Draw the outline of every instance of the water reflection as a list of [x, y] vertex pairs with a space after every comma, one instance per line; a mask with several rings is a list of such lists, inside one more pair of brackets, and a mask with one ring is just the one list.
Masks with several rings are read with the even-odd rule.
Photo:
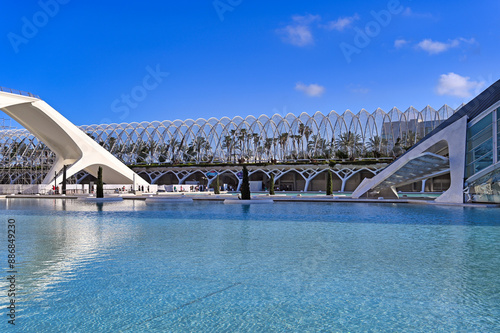
[[[86, 270], [91, 270], [93, 265], [106, 259], [112, 249], [119, 248], [128, 242], [137, 232], [137, 227], [132, 223], [103, 223], [102, 219], [93, 214], [65, 213], [68, 206], [64, 201], [59, 202], [54, 201], [46, 202], [28, 203], [27, 207], [31, 210], [39, 204], [43, 207], [54, 205], [56, 211], [51, 214], [35, 216], [32, 210], [29, 215], [24, 211], [4, 211], [3, 215], [8, 214], [9, 218], [15, 218], [17, 231], [17, 246], [20, 250], [18, 271], [23, 277], [19, 282], [19, 287], [23, 292], [23, 301], [37, 300], [39, 301], [50, 297], [60, 284], [70, 281]], [[97, 208], [99, 214], [103, 209], [102, 204], [97, 204]], [[3, 230], [0, 236], [4, 236]]]
[[250, 204], [246, 205], [248, 204], [243, 204], [241, 205], [242, 209], [241, 207], [242, 212], [244, 215], [248, 215], [250, 212], [251, 205]]
[[[466, 209], [459, 207], [427, 207], [407, 205], [320, 204], [316, 203], [236, 206], [210, 203], [145, 206], [144, 202], [94, 203], [54, 200], [11, 200], [0, 213], [3, 217], [15, 218], [19, 231], [19, 239], [22, 300], [22, 331], [118, 331], [137, 322], [137, 300], [148, 299], [141, 303], [141, 315], [160, 331], [214, 331], [225, 323], [236, 331], [244, 331], [249, 327], [258, 327], [265, 331], [412, 331], [416, 326], [423, 331], [469, 331], [471, 326], [478, 331], [491, 331], [500, 324], [500, 277], [500, 232], [497, 209]], [[240, 287], [213, 293], [238, 282]], [[137, 331], [145, 331], [146, 326], [133, 327]], [[5, 305], [5, 296], [0, 304]]]

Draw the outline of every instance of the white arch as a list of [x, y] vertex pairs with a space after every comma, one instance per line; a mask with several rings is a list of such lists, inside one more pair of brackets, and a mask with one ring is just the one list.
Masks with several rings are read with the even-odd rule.
[[131, 183], [135, 180], [139, 185], [149, 185], [146, 181], [137, 175], [129, 168], [49, 105], [41, 99], [29, 96], [16, 95], [12, 93], [0, 92], [0, 109], [24, 127], [40, 140], [44, 142], [56, 155], [56, 159], [51, 169], [42, 183], [47, 185], [52, 183], [55, 179], [57, 183], [63, 182], [61, 171], [65, 165], [70, 165], [67, 169], [67, 177], [70, 177], [83, 169], [96, 177], [98, 166], [103, 167], [103, 181], [107, 183], [118, 183], [122, 184]]

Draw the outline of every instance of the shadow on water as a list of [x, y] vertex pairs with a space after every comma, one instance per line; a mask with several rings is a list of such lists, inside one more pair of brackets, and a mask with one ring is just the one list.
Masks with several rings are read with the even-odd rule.
[[245, 215], [248, 215], [250, 213], [250, 209], [251, 205], [247, 205], [243, 204], [242, 206], [241, 204], [242, 209], [242, 213]]

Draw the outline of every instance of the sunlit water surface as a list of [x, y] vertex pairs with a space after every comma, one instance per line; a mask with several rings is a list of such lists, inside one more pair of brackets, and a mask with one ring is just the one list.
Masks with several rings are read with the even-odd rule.
[[[23, 332], [185, 332], [318, 332], [359, 332], [363, 331], [382, 332], [499, 332], [500, 326], [500, 209], [494, 208], [431, 207], [419, 205], [336, 203], [277, 203], [273, 205], [237, 206], [213, 202], [186, 204], [147, 204], [141, 201], [99, 204], [57, 200], [0, 200], [2, 258], [7, 258], [7, 218], [16, 219], [17, 279], [17, 303], [16, 331]], [[7, 284], [3, 278], [0, 283], [2, 316], [1, 331], [6, 328]], [[3, 277], [7, 275], [7, 259], [2, 259]]]

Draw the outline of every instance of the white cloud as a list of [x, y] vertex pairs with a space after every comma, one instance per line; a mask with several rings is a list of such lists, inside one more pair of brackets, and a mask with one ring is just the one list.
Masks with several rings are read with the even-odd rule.
[[441, 75], [437, 86], [436, 90], [439, 95], [445, 95], [454, 96], [458, 97], [463, 98], [471, 97], [473, 95], [472, 91], [476, 90], [480, 90], [485, 85], [485, 81], [471, 81], [469, 77], [464, 77], [454, 73], [450, 71], [450, 73]]
[[300, 82], [296, 84], [295, 89], [296, 90], [301, 91], [307, 95], [311, 97], [319, 97], [325, 92], [325, 88], [324, 87], [317, 84], [314, 84], [306, 85]]
[[321, 26], [326, 29], [331, 31], [332, 30], [342, 31], [352, 25], [354, 21], [359, 20], [359, 17], [360, 18], [358, 14], [356, 14], [350, 17], [341, 17], [334, 21], [331, 21], [326, 24]]
[[292, 17], [294, 23], [285, 27], [285, 28], [277, 30], [278, 33], [282, 35], [283, 41], [290, 44], [301, 47], [309, 45], [314, 44], [314, 40], [313, 35], [311, 31], [310, 24], [313, 22], [321, 19], [319, 15], [315, 15], [307, 14], [309, 15], [301, 16], [297, 15]]
[[283, 28], [275, 30], [282, 38], [283, 42], [299, 47], [303, 47], [314, 44], [313, 28], [322, 28], [331, 31], [333, 30], [342, 31], [351, 26], [355, 20], [359, 20], [359, 15], [355, 14], [349, 17], [339, 17], [337, 20], [331, 21], [326, 24], [320, 24], [322, 17], [319, 15], [306, 14], [308, 15], [298, 15], [292, 16], [292, 22]]
[[396, 39], [394, 43], [394, 47], [398, 49], [403, 47], [410, 42], [404, 39]]
[[427, 52], [432, 55], [433, 54], [438, 54], [459, 46], [463, 43], [470, 44], [477, 44], [474, 38], [469, 39], [461, 38], [456, 39], [450, 40], [446, 43], [430, 40], [432, 39], [425, 39], [417, 44], [417, 48], [419, 48]]
[[430, 40], [432, 39], [426, 39], [418, 43], [417, 47], [429, 53], [430, 54], [438, 54], [443, 52], [446, 51], [451, 48], [456, 47], [460, 44], [457, 40], [453, 40], [446, 43], [435, 41]]
[[356, 87], [358, 88], [354, 88], [350, 89], [351, 92], [357, 94], [362, 94], [364, 95], [369, 93], [370, 91], [370, 89], [361, 87]]
[[308, 26], [288, 26], [283, 29], [279, 30], [283, 35], [283, 41], [293, 45], [301, 47], [309, 45], [314, 43], [314, 39], [310, 29]]
[[406, 7], [402, 14], [404, 16], [410, 17], [423, 18], [430, 19], [434, 18], [432, 14], [428, 13], [417, 13], [413, 11], [410, 7]]
[[303, 16], [299, 15], [296, 15], [292, 16], [292, 20], [298, 23], [298, 24], [307, 25], [315, 21], [320, 20], [321, 20], [321, 16], [320, 15], [316, 15], [308, 14]]

